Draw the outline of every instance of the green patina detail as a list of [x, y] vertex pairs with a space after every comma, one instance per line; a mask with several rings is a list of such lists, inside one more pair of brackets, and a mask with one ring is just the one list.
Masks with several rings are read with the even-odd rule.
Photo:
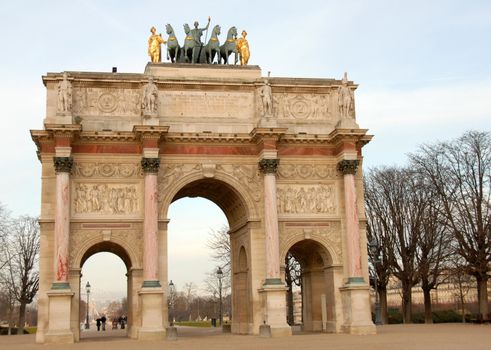
[[348, 279], [348, 283], [351, 284], [364, 284], [365, 282], [363, 277], [349, 277]]
[[161, 285], [159, 281], [157, 280], [154, 280], [150, 281], [144, 281], [142, 287], [148, 287], [146, 288], [153, 287], [161, 287]]
[[284, 285], [283, 281], [279, 278], [267, 278], [265, 281], [264, 285]]
[[68, 282], [53, 282], [52, 285], [51, 289], [53, 290], [57, 290], [70, 289], [70, 286]]

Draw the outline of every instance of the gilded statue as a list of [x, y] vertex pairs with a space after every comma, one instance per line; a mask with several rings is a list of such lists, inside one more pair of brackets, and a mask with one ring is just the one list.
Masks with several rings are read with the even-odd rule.
[[244, 29], [241, 34], [242, 34], [242, 37], [238, 39], [236, 43], [237, 49], [239, 53], [240, 59], [240, 64], [243, 65], [247, 65], [250, 57], [249, 45], [247, 39], [246, 40], [247, 33]]
[[161, 43], [165, 44], [167, 42], [162, 38], [161, 34], [156, 35], [156, 28], [152, 26], [150, 30], [152, 34], [151, 35], [148, 40], [148, 55], [150, 56], [151, 60], [152, 63], [156, 63], [161, 62]]
[[64, 113], [71, 112], [72, 106], [72, 88], [71, 84], [68, 80], [66, 71], [63, 74], [63, 79], [58, 85], [58, 97], [57, 112]]

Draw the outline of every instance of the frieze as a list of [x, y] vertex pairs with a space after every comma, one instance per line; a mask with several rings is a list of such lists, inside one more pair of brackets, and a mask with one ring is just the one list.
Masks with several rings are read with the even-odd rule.
[[139, 116], [141, 113], [141, 94], [140, 90], [136, 89], [99, 88], [93, 88], [79, 87], [73, 89], [73, 111], [75, 115], [90, 116], [98, 116], [101, 114], [112, 114], [120, 116]]
[[313, 180], [330, 179], [334, 179], [336, 176], [336, 164], [328, 165], [296, 164], [281, 164], [278, 169], [278, 175], [280, 179], [309, 179]]
[[134, 184], [109, 184], [87, 183], [78, 183], [74, 186], [73, 205], [73, 210], [75, 214], [90, 214], [113, 215], [121, 215], [138, 214], [140, 210], [140, 205], [138, 197], [138, 185]]
[[284, 214], [329, 214], [333, 215], [337, 213], [335, 185], [331, 184], [332, 185], [312, 185], [308, 186], [298, 185], [278, 185], [277, 194], [278, 212]]
[[273, 95], [273, 107], [275, 115], [278, 119], [318, 120], [323, 120], [330, 119], [331, 117], [329, 106], [330, 102], [330, 95], [326, 94], [297, 94], [277, 93]]
[[129, 178], [136, 177], [140, 178], [142, 175], [142, 170], [140, 164], [136, 162], [134, 163], [105, 163], [93, 162], [79, 162], [77, 161], [74, 166], [74, 170], [73, 173], [75, 177], [86, 178]]

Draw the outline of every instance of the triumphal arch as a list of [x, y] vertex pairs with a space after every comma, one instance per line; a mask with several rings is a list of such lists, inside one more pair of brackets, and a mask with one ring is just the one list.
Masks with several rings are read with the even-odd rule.
[[159, 339], [165, 337], [168, 324], [167, 293], [167, 242], [168, 208], [173, 201], [186, 196], [201, 196], [214, 202], [223, 210], [229, 222], [232, 253], [232, 333], [258, 334], [261, 327], [267, 327], [272, 336], [291, 335], [286, 313], [285, 257], [290, 251], [302, 265], [303, 293], [303, 321], [305, 330], [359, 334], [375, 333], [370, 311], [362, 174], [362, 147], [372, 138], [356, 123], [354, 103], [355, 84], [345, 77], [341, 80], [265, 77], [258, 66], [149, 63], [143, 73], [112, 73], [78, 72], [49, 73], [42, 78], [48, 95], [43, 130], [31, 130], [42, 166], [41, 240], [38, 342], [72, 342], [80, 339], [79, 315], [81, 267], [87, 258], [98, 252], [107, 251], [117, 254], [126, 263], [129, 312], [128, 317], [128, 337], [140, 339]]

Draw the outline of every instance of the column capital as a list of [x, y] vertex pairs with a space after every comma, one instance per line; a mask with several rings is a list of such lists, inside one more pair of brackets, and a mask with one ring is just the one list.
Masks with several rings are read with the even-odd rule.
[[259, 161], [259, 169], [265, 174], [276, 174], [279, 163], [279, 159], [263, 159]]
[[57, 173], [61, 172], [65, 172], [70, 173], [73, 166], [73, 158], [71, 157], [53, 157], [54, 164], [55, 170]]
[[144, 173], [158, 173], [159, 168], [160, 164], [160, 159], [158, 158], [149, 158], [143, 157], [141, 161], [141, 166], [143, 170]]
[[359, 164], [359, 160], [341, 160], [338, 164], [337, 168], [343, 175], [352, 174], [352, 175], [356, 174], [357, 168]]

